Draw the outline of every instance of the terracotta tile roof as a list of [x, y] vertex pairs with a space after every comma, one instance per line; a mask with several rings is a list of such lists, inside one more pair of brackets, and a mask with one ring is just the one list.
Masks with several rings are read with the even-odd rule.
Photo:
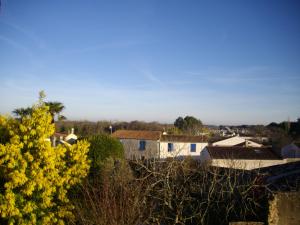
[[58, 137], [62, 136], [63, 137], [69, 136], [67, 135], [69, 134], [65, 133], [56, 132], [54, 135], [54, 136]]
[[162, 135], [160, 140], [164, 142], [186, 142], [191, 143], [195, 142], [196, 143], [207, 142], [207, 137], [205, 136], [196, 136], [180, 135]]
[[140, 139], [149, 140], [159, 140], [161, 135], [161, 132], [159, 131], [147, 131], [129, 130], [117, 130], [111, 135], [114, 137], [121, 139], [137, 139], [142, 140]]
[[270, 147], [248, 147], [232, 146], [226, 147], [212, 146], [208, 146], [206, 147], [210, 155], [213, 159], [238, 159], [259, 160], [280, 160], [281, 158], [274, 153], [273, 152]]

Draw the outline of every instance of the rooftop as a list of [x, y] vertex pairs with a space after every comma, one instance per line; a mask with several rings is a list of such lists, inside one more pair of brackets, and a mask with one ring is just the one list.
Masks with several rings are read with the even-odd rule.
[[194, 142], [198, 142], [196, 143], [203, 142], [207, 142], [207, 137], [205, 136], [196, 136], [180, 135], [162, 135], [160, 140], [164, 142], [189, 142], [187, 143]]
[[258, 160], [280, 160], [281, 158], [274, 153], [270, 147], [250, 147], [232, 146], [224, 147], [226, 146], [219, 147], [221, 146], [208, 146], [207, 149], [213, 159], [237, 159]]
[[163, 135], [162, 132], [158, 131], [148, 131], [128, 130], [117, 130], [111, 135], [119, 139], [137, 139], [142, 140], [140, 139], [147, 140], [159, 140], [163, 142], [184, 142], [191, 143], [195, 142], [196, 143], [203, 142], [207, 142], [207, 137], [205, 136], [199, 136], [179, 135]]
[[114, 137], [121, 139], [136, 139], [153, 140], [159, 140], [161, 135], [161, 132], [159, 131], [147, 131], [129, 130], [117, 130], [111, 135]]
[[62, 137], [60, 136], [64, 137], [68, 136], [68, 133], [59, 132], [55, 132], [54, 135], [56, 137]]

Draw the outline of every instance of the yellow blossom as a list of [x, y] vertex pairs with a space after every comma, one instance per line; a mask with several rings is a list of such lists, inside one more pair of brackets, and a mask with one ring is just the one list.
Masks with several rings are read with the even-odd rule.
[[40, 100], [38, 104], [34, 105], [32, 109], [32, 115], [23, 117], [20, 120], [9, 117], [0, 116], [0, 128], [6, 130], [9, 135], [8, 143], [0, 144], [0, 179], [5, 181], [0, 186], [1, 191], [0, 194], [0, 217], [10, 224], [64, 224], [65, 219], [73, 217], [72, 211], [73, 207], [70, 203], [67, 195], [68, 189], [81, 182], [82, 178], [87, 175], [89, 168], [89, 162], [87, 155], [89, 144], [85, 141], [78, 141], [78, 143], [69, 147], [61, 145], [57, 147], [51, 147], [51, 144], [46, 139], [52, 136], [55, 130], [54, 124], [51, 123], [52, 118], [48, 107]]

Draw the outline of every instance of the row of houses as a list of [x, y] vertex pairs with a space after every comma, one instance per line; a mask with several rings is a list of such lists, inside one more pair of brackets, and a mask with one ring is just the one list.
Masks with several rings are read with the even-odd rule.
[[144, 159], [157, 158], [161, 159], [163, 158], [185, 156], [191, 155], [192, 156], [199, 156], [200, 153], [208, 144], [207, 140], [205, 136], [196, 136], [174, 135], [168, 135], [158, 131], [144, 131], [122, 130], [118, 130], [112, 134], [112, 136], [118, 138], [123, 145], [125, 150], [125, 157], [128, 159], [139, 159], [146, 158]]
[[283, 164], [300, 160], [300, 150], [298, 146], [284, 148], [281, 155], [275, 154], [270, 146], [264, 146], [252, 140], [251, 137], [241, 137], [237, 136], [216, 142], [212, 143], [208, 143], [206, 136], [168, 135], [158, 131], [145, 131], [119, 130], [112, 134], [113, 137], [118, 138], [124, 147], [125, 153], [125, 157], [128, 159], [158, 159], [162, 160], [171, 157], [181, 158], [183, 157], [190, 156], [200, 161], [209, 163], [214, 166], [229, 167], [248, 170]]
[[[219, 141], [209, 143], [206, 136], [168, 135], [159, 131], [118, 130], [112, 134], [113, 137], [118, 138], [124, 147], [126, 159], [158, 159], [163, 160], [167, 158], [181, 158], [189, 156], [204, 163], [209, 163], [214, 166], [227, 167], [250, 170], [293, 162], [300, 161], [300, 145], [296, 143], [291, 144], [283, 147], [279, 155], [273, 152], [271, 146], [265, 146], [254, 141], [253, 137], [245, 137], [235, 136]], [[59, 144], [69, 145], [76, 143], [78, 137], [74, 133], [74, 128], [68, 133], [55, 133], [51, 139], [53, 147]]]

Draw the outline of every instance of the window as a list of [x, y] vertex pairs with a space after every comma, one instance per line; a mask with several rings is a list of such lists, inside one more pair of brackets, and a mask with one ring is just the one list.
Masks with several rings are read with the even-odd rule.
[[146, 146], [146, 141], [144, 140], [140, 140], [139, 145], [139, 150], [145, 150]]
[[190, 149], [191, 152], [196, 152], [196, 144], [191, 144]]
[[173, 143], [168, 143], [168, 152], [170, 152], [174, 150], [174, 146]]

